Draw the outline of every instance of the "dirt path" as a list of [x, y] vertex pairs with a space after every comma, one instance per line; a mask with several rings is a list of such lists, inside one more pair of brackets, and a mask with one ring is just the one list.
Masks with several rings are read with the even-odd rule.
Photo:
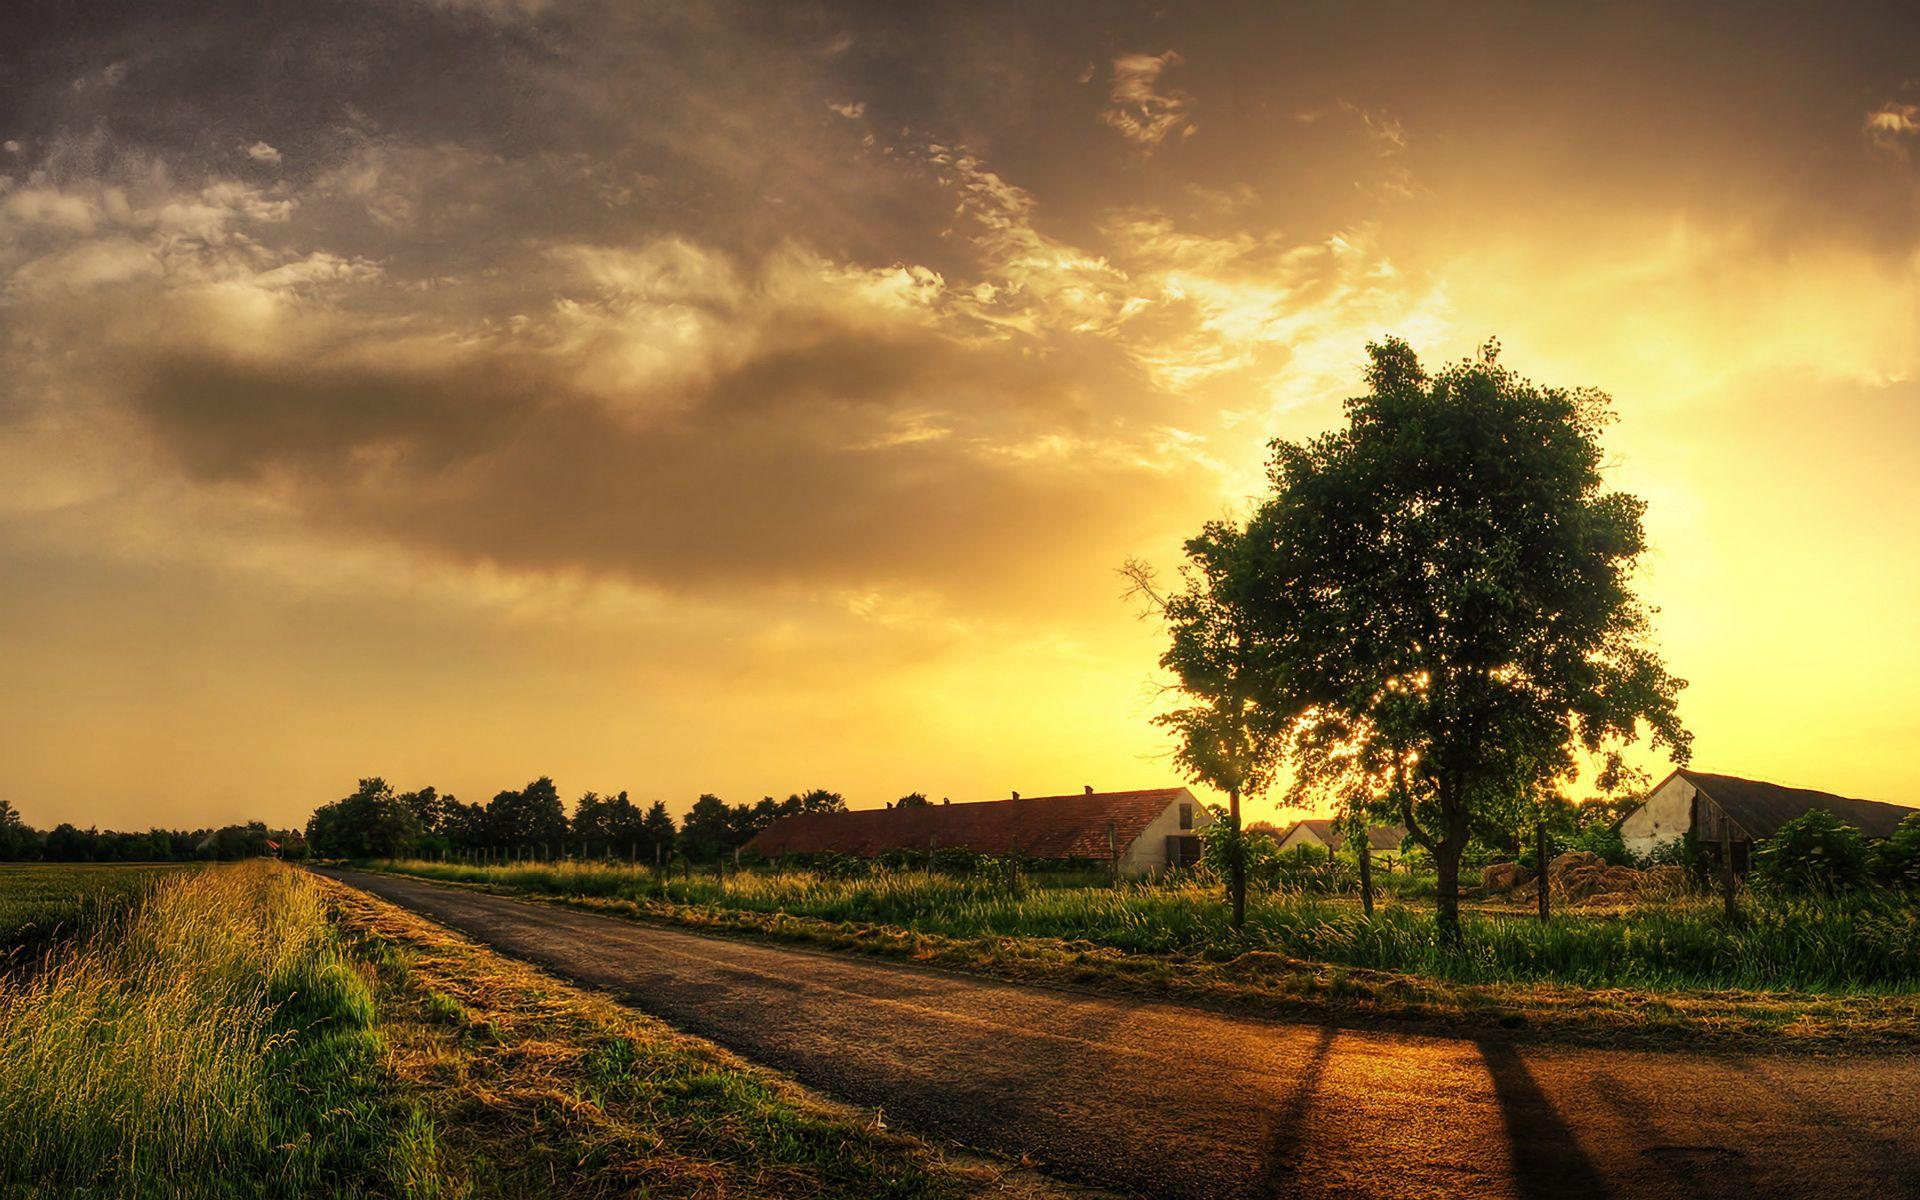
[[1329, 1196], [1436, 1197], [1920, 1197], [1920, 1057], [1700, 1055], [1351, 1030], [1226, 1015], [1169, 1004], [1072, 994], [929, 969], [701, 935], [413, 880], [345, 872], [326, 872], [574, 980], [614, 991], [638, 1007], [845, 1100], [881, 1108], [889, 1124], [1021, 1157], [1061, 1177], [1154, 1197]]

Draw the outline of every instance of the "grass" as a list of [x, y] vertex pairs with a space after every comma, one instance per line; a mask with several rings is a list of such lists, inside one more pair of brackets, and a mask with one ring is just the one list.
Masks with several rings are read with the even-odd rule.
[[871, 1113], [828, 1104], [793, 1085], [607, 998], [566, 984], [361, 892], [327, 884], [338, 920], [366, 960], [377, 964], [376, 989], [393, 1049], [389, 1065], [435, 1131], [444, 1186], [455, 1194], [477, 1196], [788, 1198], [856, 1196], [923, 1200], [974, 1195], [1028, 1197], [1052, 1191], [1041, 1181], [983, 1163], [951, 1161], [923, 1143], [885, 1130]]
[[1017, 1200], [1052, 1193], [1046, 1182], [988, 1164], [952, 1161], [924, 1143], [886, 1131], [871, 1113], [833, 1106], [700, 1040], [496, 955], [381, 901], [268, 861], [149, 876], [145, 882], [74, 866], [44, 869], [12, 893], [34, 920], [116, 896], [118, 917], [49, 947], [36, 970], [0, 977], [0, 1195], [27, 1197], [353, 1197], [435, 1200], [506, 1197], [801, 1198], [847, 1196], [932, 1200], [989, 1194]]
[[64, 939], [81, 936], [127, 915], [159, 881], [186, 868], [175, 864], [124, 865], [28, 864], [0, 864], [0, 954], [18, 957]]
[[1468, 911], [1460, 948], [1443, 945], [1429, 907], [1408, 901], [1384, 904], [1370, 921], [1347, 899], [1284, 894], [1250, 896], [1246, 930], [1235, 935], [1214, 887], [1192, 885], [1009, 889], [1003, 882], [902, 872], [836, 880], [802, 872], [756, 872], [662, 883], [646, 870], [585, 864], [488, 868], [408, 861], [385, 869], [607, 908], [631, 915], [963, 967], [1013, 977], [1275, 1006], [1458, 1022], [1537, 1026], [1579, 1032], [1792, 1036], [1807, 1039], [1874, 1037], [1920, 1040], [1920, 913], [1884, 899], [1830, 903], [1747, 898], [1745, 919], [1729, 927], [1712, 901], [1690, 898], [1646, 902], [1614, 913], [1561, 915], [1546, 923], [1518, 912]]
[[[310, 878], [277, 864], [260, 861], [162, 877], [128, 918], [52, 955], [42, 970], [0, 984], [0, 1193], [54, 1196], [174, 1195], [240, 1197], [319, 1193], [343, 1196], [432, 1194], [405, 1182], [434, 1175], [421, 1161], [432, 1141], [383, 1091], [381, 1044], [370, 987], [348, 957]], [[81, 867], [74, 886], [85, 889], [91, 877]]]

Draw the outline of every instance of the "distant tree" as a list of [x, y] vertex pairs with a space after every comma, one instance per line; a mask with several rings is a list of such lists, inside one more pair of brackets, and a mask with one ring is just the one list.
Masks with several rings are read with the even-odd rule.
[[419, 835], [419, 825], [414, 810], [397, 796], [384, 778], [372, 777], [361, 780], [356, 793], [317, 809], [307, 824], [307, 841], [315, 855], [331, 858], [368, 859], [400, 857], [411, 851]]
[[1241, 827], [1242, 798], [1261, 794], [1270, 786], [1292, 713], [1287, 692], [1280, 686], [1274, 640], [1261, 626], [1255, 590], [1261, 583], [1244, 531], [1232, 522], [1214, 521], [1186, 543], [1180, 590], [1163, 594], [1148, 566], [1132, 561], [1123, 568], [1133, 594], [1165, 621], [1171, 640], [1159, 663], [1173, 674], [1186, 703], [1154, 719], [1176, 735], [1175, 759], [1189, 778], [1227, 793], [1226, 829], [1213, 835], [1214, 857], [1225, 867], [1234, 929], [1244, 925], [1248, 853]]
[[897, 808], [923, 808], [931, 806], [927, 796], [923, 793], [916, 791], [903, 796], [888, 807]]
[[38, 858], [40, 854], [40, 840], [36, 832], [25, 824], [9, 801], [0, 798], [0, 861], [18, 861]]
[[478, 802], [462, 802], [450, 796], [446, 800], [441, 817], [441, 830], [451, 849], [467, 854], [492, 848], [487, 808]]
[[563, 803], [551, 778], [542, 776], [517, 791], [502, 791], [494, 797], [487, 810], [490, 842], [497, 848], [538, 852], [562, 849], [569, 829]]
[[1457, 941], [1459, 860], [1482, 813], [1513, 805], [1576, 773], [1580, 755], [1598, 755], [1650, 731], [1653, 745], [1686, 762], [1690, 741], [1677, 716], [1678, 681], [1648, 646], [1648, 614], [1632, 590], [1633, 571], [1645, 548], [1640, 500], [1604, 489], [1600, 440], [1609, 402], [1597, 391], [1541, 388], [1500, 366], [1493, 342], [1477, 358], [1429, 376], [1406, 343], [1392, 339], [1369, 345], [1368, 393], [1348, 401], [1346, 427], [1304, 443], [1274, 443], [1270, 494], [1248, 524], [1260, 633], [1278, 649], [1287, 707], [1302, 713], [1289, 744], [1299, 790], [1332, 773], [1371, 782], [1436, 865], [1441, 936]]
[[268, 844], [271, 839], [265, 824], [256, 821], [243, 824], [225, 826], [213, 832], [202, 842], [198, 852], [201, 857], [225, 861], [264, 856], [272, 853]]
[[574, 843], [591, 857], [624, 857], [631, 853], [635, 854], [645, 835], [643, 814], [632, 802], [626, 792], [605, 798], [590, 791], [582, 796], [576, 807], [572, 822]]
[[718, 860], [736, 844], [736, 818], [726, 803], [713, 794], [701, 794], [682, 822], [680, 834], [680, 849], [690, 860], [705, 862]]
[[98, 838], [97, 831], [91, 829], [83, 831], [70, 823], [62, 822], [47, 833], [42, 848], [42, 859], [51, 862], [86, 862], [95, 860]]
[[657, 855], [663, 858], [673, 851], [677, 833], [675, 823], [664, 802], [657, 800], [650, 805], [641, 824], [642, 837], [639, 842], [638, 856], [643, 862], [652, 859]]
[[789, 798], [789, 804], [797, 804], [797, 811], [803, 813], [847, 812], [846, 802], [840, 793], [817, 788]]

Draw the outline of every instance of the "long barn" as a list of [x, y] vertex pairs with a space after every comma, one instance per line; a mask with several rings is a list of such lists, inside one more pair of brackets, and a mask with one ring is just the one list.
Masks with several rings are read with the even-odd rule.
[[1829, 793], [1725, 775], [1682, 769], [1672, 772], [1618, 826], [1627, 850], [1644, 856], [1691, 833], [1707, 854], [1716, 856], [1724, 834], [1731, 847], [1735, 872], [1746, 871], [1754, 845], [1773, 836], [1787, 821], [1818, 808], [1857, 828], [1868, 838], [1888, 837], [1903, 819], [1920, 810], [1896, 804], [1843, 797]]
[[1040, 859], [1118, 860], [1119, 871], [1130, 876], [1194, 863], [1199, 857], [1198, 831], [1212, 822], [1212, 816], [1185, 787], [1098, 793], [1090, 788], [1080, 794], [1040, 797], [1014, 796], [1001, 800], [792, 815], [775, 821], [744, 847], [770, 860], [792, 855], [839, 854], [872, 858], [891, 851], [960, 848], [987, 855], [1012, 855]]

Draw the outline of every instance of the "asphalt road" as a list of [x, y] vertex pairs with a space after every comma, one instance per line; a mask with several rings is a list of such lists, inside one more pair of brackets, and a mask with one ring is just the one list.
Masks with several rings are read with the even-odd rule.
[[889, 1125], [1021, 1157], [1059, 1177], [1153, 1197], [1773, 1197], [1920, 1197], [1920, 1057], [1736, 1055], [1558, 1046], [1536, 1042], [1331, 1028], [1011, 984], [926, 968], [713, 937], [401, 878], [333, 871], [329, 874], [576, 981], [616, 993], [637, 1007], [844, 1100], [881, 1108]]

